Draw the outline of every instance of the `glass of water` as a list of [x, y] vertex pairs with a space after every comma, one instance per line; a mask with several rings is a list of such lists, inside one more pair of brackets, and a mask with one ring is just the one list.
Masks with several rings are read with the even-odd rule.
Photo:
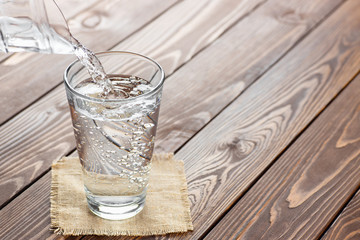
[[103, 52], [96, 55], [102, 64], [112, 86], [112, 92], [105, 93], [103, 87], [90, 78], [88, 72], [78, 60], [73, 63], [66, 69], [64, 76], [65, 87], [70, 108], [78, 152], [83, 171], [84, 186], [89, 209], [95, 214], [103, 218], [115, 220], [130, 218], [140, 212], [144, 207], [156, 131], [162, 90], [164, 79], [164, 73], [160, 65], [151, 59], [135, 53], [127, 52]]

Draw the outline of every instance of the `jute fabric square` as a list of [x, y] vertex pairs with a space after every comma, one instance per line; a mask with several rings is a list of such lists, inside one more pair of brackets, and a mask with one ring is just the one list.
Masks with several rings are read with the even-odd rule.
[[149, 185], [144, 209], [137, 216], [124, 220], [120, 220], [116, 221], [103, 219], [94, 215], [88, 208], [83, 185], [81, 165], [78, 158], [65, 157], [58, 161], [52, 165], [51, 206], [51, 226], [56, 233], [66, 235], [120, 235], [139, 236], [156, 235], [177, 232], [185, 232], [193, 229], [190, 212], [190, 203], [188, 197], [187, 185], [184, 170], [183, 161], [175, 160], [173, 154], [155, 154], [152, 159], [152, 167], [149, 179]]

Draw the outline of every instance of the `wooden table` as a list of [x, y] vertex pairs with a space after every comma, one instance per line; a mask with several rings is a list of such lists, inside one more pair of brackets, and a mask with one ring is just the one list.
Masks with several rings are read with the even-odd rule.
[[[74, 36], [94, 51], [115, 50], [135, 51], [156, 59], [164, 68], [167, 74], [163, 95], [156, 145], [156, 152], [175, 152], [176, 158], [184, 160], [189, 192], [194, 231], [183, 234], [169, 234], [155, 239], [360, 239], [360, 64], [360, 0], [198, 0], [172, 0], [92, 1], [69, 0], [60, 2]], [[73, 132], [61, 74], [74, 57], [62, 55], [45, 55], [30, 53], [0, 54], [0, 239], [108, 239], [94, 236], [69, 237], [57, 236], [50, 229], [50, 195], [51, 163], [65, 155], [76, 154]], [[125, 236], [111, 239], [130, 239]]]

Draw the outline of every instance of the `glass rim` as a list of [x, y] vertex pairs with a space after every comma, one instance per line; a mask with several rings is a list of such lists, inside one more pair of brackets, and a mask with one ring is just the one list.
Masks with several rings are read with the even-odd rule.
[[[158, 84], [150, 91], [145, 93], [138, 96], [128, 98], [120, 99], [103, 99], [91, 97], [88, 96], [80, 93], [73, 88], [70, 83], [69, 80], [68, 76], [69, 72], [74, 65], [81, 62], [78, 59], [72, 62], [65, 70], [63, 76], [65, 87], [73, 94], [82, 98], [92, 101], [102, 103], [107, 103], [105, 102], [113, 103], [130, 102], [138, 99], [145, 98], [151, 95], [155, 92], [162, 87], [165, 78], [165, 74], [162, 67], [154, 60], [148, 57], [138, 53], [126, 51], [105, 51], [103, 52], [99, 52], [95, 53], [96, 56], [101, 55], [112, 54], [116, 54], [131, 55], [140, 57], [156, 65], [160, 71], [161, 77], [161, 78]], [[85, 68], [83, 65], [82, 69]]]

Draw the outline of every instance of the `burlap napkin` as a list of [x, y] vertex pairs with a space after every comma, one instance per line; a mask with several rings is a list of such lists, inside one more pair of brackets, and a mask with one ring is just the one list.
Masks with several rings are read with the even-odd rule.
[[72, 235], [122, 235], [141, 236], [163, 234], [175, 232], [185, 232], [193, 229], [190, 212], [190, 205], [188, 197], [187, 186], [184, 172], [183, 161], [173, 160], [173, 154], [160, 154], [153, 156], [151, 174], [150, 174], [148, 191], [144, 209], [136, 216], [125, 220], [113, 221], [100, 218], [91, 213], [88, 208], [83, 187], [81, 166], [78, 158], [69, 158], [65, 157], [52, 165], [51, 208], [51, 226], [57, 234]]

